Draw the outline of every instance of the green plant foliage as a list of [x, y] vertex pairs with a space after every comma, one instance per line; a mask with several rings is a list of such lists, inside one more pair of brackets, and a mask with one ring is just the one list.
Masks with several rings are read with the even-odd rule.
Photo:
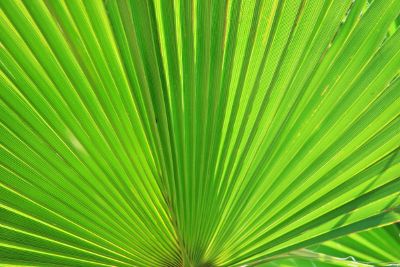
[[352, 260], [358, 262], [371, 266], [393, 266], [400, 264], [400, 229], [398, 225], [392, 225], [384, 227], [359, 233], [355, 233], [338, 239], [333, 241], [327, 241], [318, 246], [311, 248], [316, 252], [332, 255], [345, 258], [351, 258], [347, 255], [351, 255]]
[[[11, 266], [244, 266], [266, 261], [355, 232], [400, 221], [400, 33], [399, 26], [400, 0], [326, 0], [103, 0], [0, 0], [0, 264]], [[327, 250], [340, 241], [323, 245]]]
[[286, 266], [315, 266], [319, 267], [328, 266], [358, 266], [362, 267], [375, 266], [398, 266], [400, 263], [400, 230], [399, 225], [391, 225], [385, 227], [373, 229], [359, 233], [354, 233], [344, 237], [331, 241], [327, 241], [319, 245], [311, 247], [307, 250], [303, 249], [289, 253], [282, 258], [264, 263], [259, 265], [261, 267]]

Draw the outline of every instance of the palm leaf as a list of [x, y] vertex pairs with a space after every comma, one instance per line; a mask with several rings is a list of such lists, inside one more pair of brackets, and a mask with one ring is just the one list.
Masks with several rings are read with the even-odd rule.
[[0, 58], [1, 62], [0, 95], [1, 147], [0, 154], [0, 262], [6, 265], [49, 266], [240, 266], [275, 257], [364, 229], [390, 224], [399, 220], [400, 164], [400, 61], [399, 0], [350, 1], [268, 0], [243, 1], [135, 0], [23, 0], [2, 0], [0, 4]]
[[400, 263], [400, 233], [398, 225], [391, 225], [384, 227], [370, 230], [358, 233], [354, 233], [336, 240], [325, 242], [318, 246], [311, 248], [313, 251], [330, 255], [334, 255], [338, 257], [350, 257], [344, 255], [351, 255], [354, 260], [370, 266], [386, 266], [391, 264], [394, 265]]
[[332, 241], [327, 241], [319, 245], [307, 249], [303, 249], [289, 253], [283, 258], [258, 265], [263, 267], [274, 266], [395, 266], [400, 263], [400, 238], [398, 225], [391, 225], [386, 227], [371, 229], [363, 232], [351, 234]]

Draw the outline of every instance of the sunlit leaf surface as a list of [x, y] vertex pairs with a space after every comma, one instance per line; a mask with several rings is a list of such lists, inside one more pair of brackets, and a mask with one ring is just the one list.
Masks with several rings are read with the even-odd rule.
[[[9, 266], [243, 266], [271, 260], [279, 256], [362, 230], [389, 224], [400, 220], [400, 29], [400, 0], [229, 0], [0, 0], [0, 265]], [[327, 250], [339, 241], [323, 245]]]
[[281, 259], [278, 259], [261, 263], [257, 266], [263, 267], [284, 266], [314, 267], [335, 266], [372, 267], [370, 266], [398, 266], [400, 263], [400, 225], [392, 225], [384, 227], [369, 230], [359, 233], [354, 233], [332, 241], [327, 241], [319, 245], [313, 246], [308, 249], [302, 249], [283, 255]]

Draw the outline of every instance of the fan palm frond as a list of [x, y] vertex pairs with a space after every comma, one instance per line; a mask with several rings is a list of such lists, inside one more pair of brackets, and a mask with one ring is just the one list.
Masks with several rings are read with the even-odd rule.
[[399, 0], [350, 1], [270, 0], [241, 1], [165, 0], [1, 0], [0, 17], [0, 262], [5, 265], [50, 266], [240, 266], [275, 257], [359, 231], [400, 221], [400, 59]]

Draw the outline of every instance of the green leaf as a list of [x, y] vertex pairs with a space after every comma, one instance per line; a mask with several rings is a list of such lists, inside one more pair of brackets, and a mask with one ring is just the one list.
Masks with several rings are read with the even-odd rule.
[[258, 261], [258, 265], [263, 267], [272, 266], [391, 266], [400, 263], [400, 238], [398, 225], [390, 225], [381, 228], [377, 228], [353, 234], [334, 240], [325, 242], [321, 244], [305, 249], [298, 250], [285, 255], [280, 259], [270, 261], [263, 263]]
[[[400, 0], [350, 1], [273, 0], [235, 1], [187, 0], [1, 0], [0, 8], [0, 266], [246, 266], [284, 257], [279, 264], [308, 264], [310, 258], [326, 255], [335, 263], [333, 251], [356, 252], [361, 261], [396, 262], [388, 248], [396, 243], [386, 234], [386, 228], [358, 234], [352, 233], [400, 221], [400, 189], [400, 57]], [[371, 253], [353, 248], [361, 242]], [[321, 252], [312, 246], [322, 243]]]

